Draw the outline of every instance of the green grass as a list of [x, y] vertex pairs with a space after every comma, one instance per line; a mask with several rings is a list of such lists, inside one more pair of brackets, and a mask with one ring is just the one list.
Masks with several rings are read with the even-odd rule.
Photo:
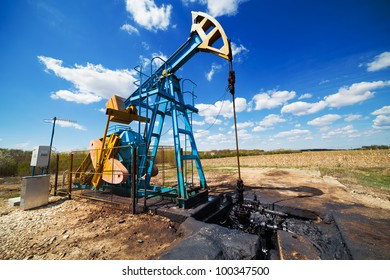
[[329, 175], [337, 178], [341, 183], [346, 184], [353, 184], [382, 189], [383, 190], [390, 191], [390, 168], [382, 167], [376, 167], [374, 168], [355, 168], [351, 169], [341, 168], [320, 168], [321, 174], [324, 175]]

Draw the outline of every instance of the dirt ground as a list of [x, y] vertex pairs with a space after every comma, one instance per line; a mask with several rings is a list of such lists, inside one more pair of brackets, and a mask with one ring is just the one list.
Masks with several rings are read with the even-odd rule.
[[[148, 213], [134, 215], [128, 210], [119, 209], [107, 204], [83, 198], [75, 198], [69, 201], [66, 197], [50, 196], [49, 205], [32, 210], [23, 211], [18, 207], [8, 207], [8, 199], [2, 198], [0, 202], [0, 259], [12, 259], [16, 260], [31, 259], [49, 259], [53, 260], [66, 259], [155, 259], [174, 242], [181, 238], [177, 233], [178, 225], [166, 218]], [[242, 170], [242, 178], [248, 191], [255, 191], [260, 197], [268, 202], [284, 201], [286, 205], [302, 206], [304, 208], [314, 209], [320, 217], [328, 211], [338, 211], [359, 213], [373, 219], [380, 218], [387, 223], [390, 221], [390, 197], [388, 193], [359, 186], [345, 186], [341, 184], [334, 178], [326, 176], [321, 176], [320, 172], [308, 170], [292, 169], [258, 168], [247, 168]], [[215, 194], [234, 191], [237, 174], [224, 175], [220, 173], [211, 172], [206, 174], [211, 192]], [[20, 189], [20, 182], [2, 179], [0, 183], [0, 194], [5, 197]]]

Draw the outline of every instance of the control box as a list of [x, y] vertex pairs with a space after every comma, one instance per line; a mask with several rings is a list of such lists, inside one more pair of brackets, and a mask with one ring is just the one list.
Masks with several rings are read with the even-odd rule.
[[36, 167], [46, 167], [48, 164], [50, 150], [50, 146], [37, 146], [33, 148], [32, 156], [30, 165]]

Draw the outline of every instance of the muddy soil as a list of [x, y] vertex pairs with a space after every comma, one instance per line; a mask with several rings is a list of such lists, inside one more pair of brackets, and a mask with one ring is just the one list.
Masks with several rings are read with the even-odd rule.
[[[63, 259], [156, 259], [173, 243], [177, 242], [181, 238], [176, 231], [178, 225], [166, 218], [149, 213], [133, 215], [128, 209], [119, 209], [107, 204], [83, 198], [74, 198], [69, 201], [66, 197], [50, 196], [49, 205], [32, 210], [23, 211], [18, 207], [8, 207], [8, 197], [17, 196], [20, 189], [20, 181], [1, 179], [0, 184], [0, 240], [0, 259], [50, 259], [54, 260]], [[345, 186], [339, 183], [335, 178], [323, 176], [317, 171], [293, 169], [258, 168], [247, 168], [242, 170], [242, 176], [247, 191], [256, 192], [260, 198], [269, 202], [285, 200], [285, 203], [315, 209], [320, 217], [326, 215], [331, 207], [332, 211], [338, 210], [346, 212], [361, 213], [370, 218], [381, 218], [388, 223], [390, 219], [390, 197], [388, 193], [365, 188], [361, 186]], [[206, 174], [212, 194], [234, 192], [237, 174], [226, 174], [211, 172]], [[354, 207], [359, 204], [359, 208]]]

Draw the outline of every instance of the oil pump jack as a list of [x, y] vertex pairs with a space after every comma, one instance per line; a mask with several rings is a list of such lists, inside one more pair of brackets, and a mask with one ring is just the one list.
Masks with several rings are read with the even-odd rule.
[[[126, 99], [114, 95], [106, 104], [107, 120], [103, 137], [90, 142], [90, 152], [76, 171], [76, 184], [96, 188], [107, 188], [116, 189], [135, 198], [167, 195], [175, 197], [179, 208], [188, 208], [208, 200], [208, 189], [198, 150], [196, 145], [190, 117], [191, 113], [198, 113], [198, 109], [192, 104], [187, 104], [184, 99], [183, 85], [175, 74], [178, 70], [196, 54], [200, 52], [206, 52], [219, 56], [229, 62], [229, 90], [233, 96], [234, 114], [234, 120], [236, 125], [234, 95], [235, 76], [232, 66], [232, 52], [230, 43], [221, 25], [211, 16], [202, 12], [192, 12], [192, 23], [190, 35], [186, 42], [154, 71], [148, 75], [142, 72], [140, 68], [135, 68], [139, 74], [138, 88]], [[157, 174], [156, 157], [166, 116], [170, 116], [172, 121], [173, 138], [175, 155], [177, 183], [169, 187], [151, 185], [151, 178]], [[195, 164], [198, 182], [186, 179], [184, 172], [184, 163], [189, 161]], [[183, 137], [189, 141], [189, 151], [183, 153]], [[138, 122], [138, 133], [127, 125], [134, 121]], [[123, 124], [114, 126], [114, 129], [108, 129], [111, 122]], [[241, 189], [242, 181], [239, 171], [238, 190]], [[237, 144], [237, 158], [239, 164], [238, 149]], [[141, 122], [144, 130], [141, 134]], [[93, 171], [89, 171], [92, 163]]]

